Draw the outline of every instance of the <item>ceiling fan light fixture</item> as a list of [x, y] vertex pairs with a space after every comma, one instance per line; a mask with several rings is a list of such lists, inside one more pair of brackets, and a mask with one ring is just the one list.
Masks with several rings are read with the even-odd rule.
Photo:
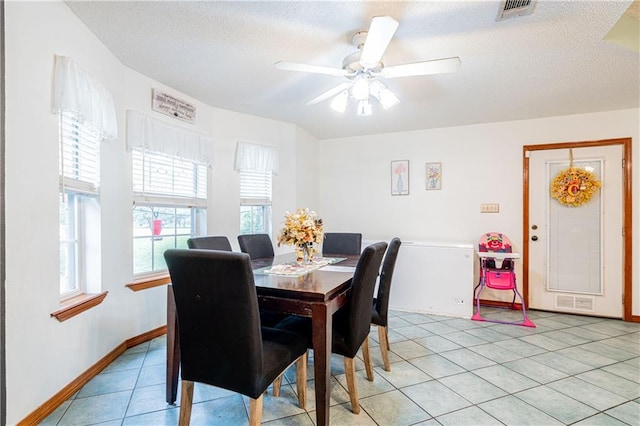
[[400, 101], [396, 95], [383, 84], [377, 80], [373, 80], [370, 85], [371, 94], [379, 101], [385, 110], [386, 110], [398, 104]]
[[368, 100], [370, 93], [370, 86], [368, 77], [365, 74], [360, 76], [356, 77], [351, 89], [352, 96], [359, 101]]
[[357, 107], [357, 115], [360, 116], [368, 116], [372, 115], [372, 105], [369, 99], [368, 98], [359, 101]]
[[382, 106], [386, 110], [398, 104], [400, 101], [395, 94], [393, 94], [390, 90], [386, 88], [379, 92], [377, 97]]
[[349, 93], [348, 93], [347, 89], [336, 96], [332, 101], [330, 105], [333, 110], [340, 113], [344, 113], [346, 109], [348, 100]]

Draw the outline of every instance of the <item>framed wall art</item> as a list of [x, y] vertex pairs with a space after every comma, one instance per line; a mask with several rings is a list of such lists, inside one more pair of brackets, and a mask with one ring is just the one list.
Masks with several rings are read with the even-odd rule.
[[391, 195], [409, 195], [409, 160], [397, 160], [391, 162]]
[[442, 162], [431, 162], [426, 164], [426, 190], [440, 190], [442, 182]]

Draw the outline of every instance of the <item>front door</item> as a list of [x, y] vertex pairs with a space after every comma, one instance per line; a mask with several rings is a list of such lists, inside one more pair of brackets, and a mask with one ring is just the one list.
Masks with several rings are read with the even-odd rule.
[[[624, 186], [623, 145], [607, 145], [603, 146], [581, 147], [529, 151], [529, 161], [528, 257], [528, 307], [536, 309], [618, 318], [623, 318], [624, 261]], [[568, 191], [560, 192], [564, 204], [551, 196], [554, 178], [570, 166], [571, 160], [574, 167], [591, 173], [583, 173], [581, 184], [571, 187], [573, 181], [569, 180]], [[588, 183], [601, 184], [588, 201], [583, 203]]]

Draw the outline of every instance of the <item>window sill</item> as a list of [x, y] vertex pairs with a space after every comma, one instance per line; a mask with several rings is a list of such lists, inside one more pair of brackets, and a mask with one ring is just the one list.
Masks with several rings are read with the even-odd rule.
[[67, 320], [102, 303], [108, 294], [108, 290], [103, 292], [94, 294], [83, 294], [72, 298], [66, 301], [61, 304], [62, 308], [52, 313], [51, 312], [51, 317], [55, 317], [58, 321], [62, 322]]
[[165, 285], [171, 282], [170, 276], [168, 274], [160, 276], [148, 277], [143, 279], [135, 281], [132, 283], [126, 285], [130, 290], [134, 291], [138, 291]]

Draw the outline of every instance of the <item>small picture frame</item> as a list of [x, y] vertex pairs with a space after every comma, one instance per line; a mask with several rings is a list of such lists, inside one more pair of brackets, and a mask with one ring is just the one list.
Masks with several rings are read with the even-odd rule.
[[442, 162], [427, 162], [426, 165], [426, 190], [440, 190], [442, 183]]
[[409, 195], [409, 160], [396, 160], [391, 162], [391, 195]]

